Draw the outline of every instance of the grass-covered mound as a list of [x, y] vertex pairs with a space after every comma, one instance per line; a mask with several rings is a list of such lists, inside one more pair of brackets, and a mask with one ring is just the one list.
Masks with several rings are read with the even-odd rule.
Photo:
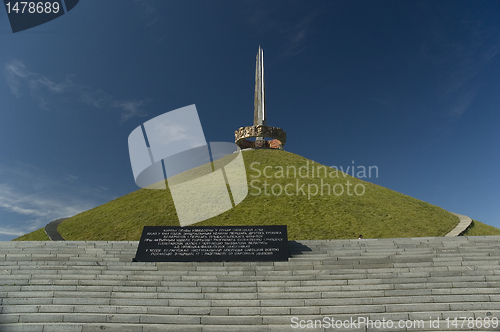
[[44, 230], [44, 228], [42, 228], [27, 234], [21, 236], [13, 240], [16, 241], [49, 241], [50, 239], [47, 235]]
[[[438, 207], [380, 186], [359, 179], [292, 153], [276, 150], [262, 149], [243, 152], [249, 186], [248, 196], [236, 207], [217, 216], [201, 222], [195, 225], [287, 225], [289, 240], [314, 239], [337, 239], [356, 238], [361, 234], [366, 238], [384, 238], [438, 236], [443, 236], [458, 224], [458, 217]], [[66, 240], [139, 240], [144, 226], [178, 226], [179, 223], [170, 191], [166, 190], [141, 189], [68, 219], [59, 225], [58, 230]], [[287, 194], [283, 191], [287, 187]]]
[[476, 236], [495, 235], [500, 235], [500, 229], [480, 222], [478, 221], [472, 220], [471, 224], [464, 233], [460, 234], [463, 236]]

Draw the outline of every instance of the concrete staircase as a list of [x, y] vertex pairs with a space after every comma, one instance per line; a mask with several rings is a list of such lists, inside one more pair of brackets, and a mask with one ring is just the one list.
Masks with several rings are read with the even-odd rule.
[[[313, 241], [290, 242], [292, 256], [288, 262], [161, 263], [132, 263], [139, 242], [0, 242], [0, 331], [118, 331], [123, 332], [134, 331], [203, 331], [417, 331], [500, 330], [500, 236], [485, 237], [421, 238]], [[342, 324], [341, 328], [329, 328], [329, 323]], [[315, 324], [317, 328], [301, 328]], [[370, 319], [366, 325], [358, 323]]]

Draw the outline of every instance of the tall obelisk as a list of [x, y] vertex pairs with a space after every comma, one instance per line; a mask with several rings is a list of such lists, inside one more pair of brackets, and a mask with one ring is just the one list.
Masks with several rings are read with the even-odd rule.
[[267, 121], [265, 105], [265, 97], [264, 74], [263, 51], [259, 44], [259, 49], [256, 58], [255, 88], [254, 107], [254, 125], [262, 125], [267, 126]]
[[[267, 126], [267, 120], [265, 94], [264, 75], [263, 49], [259, 46], [258, 52], [256, 58], [255, 84], [254, 107], [254, 121], [253, 126], [241, 127], [235, 131], [235, 142], [241, 149], [250, 148], [267, 148], [282, 149], [286, 141], [286, 133], [280, 128]], [[251, 138], [255, 136], [255, 143], [246, 139]], [[274, 138], [271, 140], [266, 142], [265, 137]]]

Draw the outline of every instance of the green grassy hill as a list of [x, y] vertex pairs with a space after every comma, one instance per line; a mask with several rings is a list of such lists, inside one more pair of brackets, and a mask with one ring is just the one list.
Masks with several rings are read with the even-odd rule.
[[[314, 239], [343, 239], [356, 238], [361, 234], [366, 238], [381, 238], [443, 236], [458, 224], [458, 217], [438, 207], [380, 186], [353, 177], [325, 166], [317, 171], [321, 165], [298, 155], [280, 150], [261, 149], [243, 152], [249, 185], [249, 194], [241, 203], [234, 208], [213, 218], [201, 222], [195, 225], [287, 225], [289, 240]], [[141, 189], [90, 210], [81, 213], [66, 220], [57, 229], [66, 240], [139, 240], [144, 226], [178, 226], [179, 222], [168, 187], [167, 190], [157, 190]], [[273, 185], [276, 193], [288, 183], [291, 195], [273, 195], [270, 189]], [[308, 197], [308, 185], [313, 193], [316, 185], [319, 190], [317, 195]], [[344, 193], [337, 195], [332, 192], [327, 193], [327, 185], [339, 194], [342, 186]], [[271, 178], [264, 177], [263, 168], [269, 166], [266, 174]], [[360, 194], [364, 186], [364, 195], [355, 195], [354, 188]], [[306, 167], [310, 171], [307, 177], [299, 176], [305, 174]], [[301, 166], [303, 173], [293, 173], [294, 168], [297, 172]], [[267, 196], [263, 190], [267, 180]], [[295, 190], [303, 185], [304, 192]], [[319, 194], [322, 185], [324, 189], [323, 195]], [[285, 172], [279, 174], [280, 165]], [[350, 195], [346, 192], [350, 183]], [[29, 236], [35, 231], [18, 239]]]
[[461, 236], [474, 236], [493, 235], [500, 235], [500, 229], [480, 222], [475, 220], [473, 220], [471, 224], [464, 233], [461, 234]]

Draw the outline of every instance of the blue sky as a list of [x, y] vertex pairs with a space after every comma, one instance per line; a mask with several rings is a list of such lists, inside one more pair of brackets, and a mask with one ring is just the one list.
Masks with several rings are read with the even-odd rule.
[[288, 134], [285, 149], [323, 164], [347, 167], [353, 165], [378, 166], [379, 176], [369, 181], [500, 228], [500, 161], [498, 148], [500, 140], [500, 3], [495, 1], [198, 1], [82, 0], [72, 11], [48, 23], [13, 34], [5, 10], [0, 10], [0, 240], [8, 240], [42, 227], [51, 220], [76, 214], [138, 189], [133, 178], [126, 140], [133, 129], [153, 117], [184, 106], [196, 104], [207, 141], [234, 141], [234, 129], [252, 124], [255, 58], [259, 44], [264, 50], [268, 125], [282, 127]]

